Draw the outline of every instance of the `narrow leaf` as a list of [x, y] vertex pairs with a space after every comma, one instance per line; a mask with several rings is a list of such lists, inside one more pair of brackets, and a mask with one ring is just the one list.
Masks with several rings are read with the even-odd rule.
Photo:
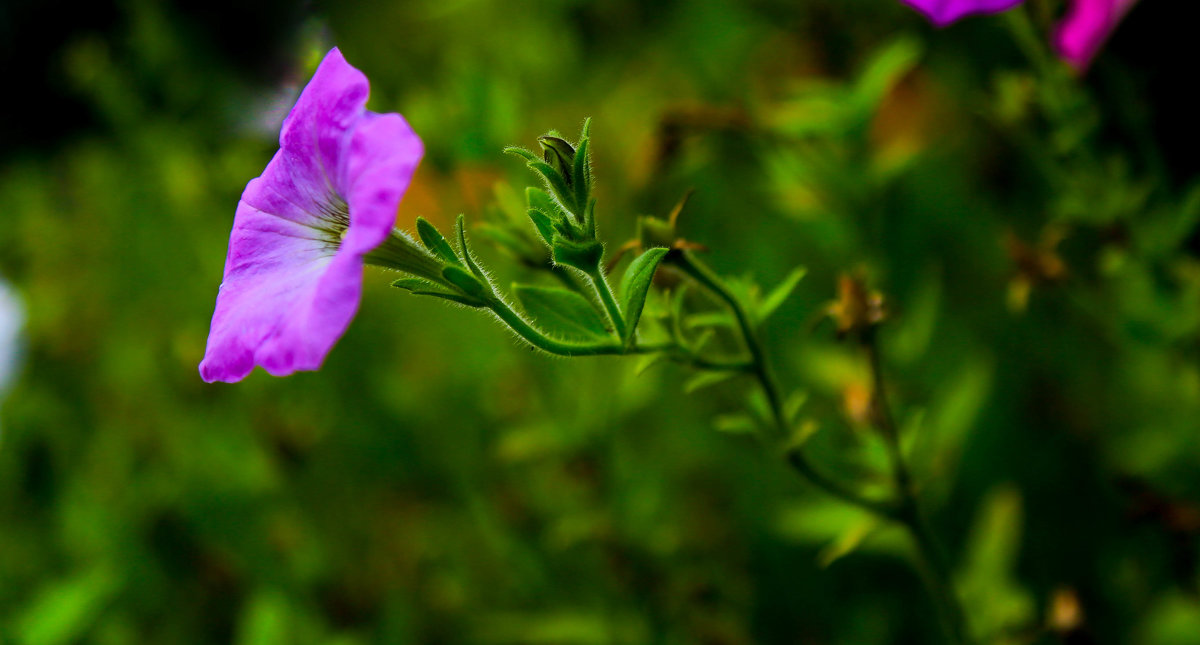
[[527, 161], [540, 161], [539, 157], [527, 149], [513, 146], [514, 147], [507, 147], [502, 151], [505, 153], [521, 157]]
[[714, 420], [714, 429], [721, 432], [733, 434], [753, 434], [758, 432], [759, 428], [753, 419], [744, 414], [733, 414], [731, 415], [719, 415]]
[[461, 261], [450, 245], [441, 233], [429, 222], [422, 217], [417, 217], [417, 230], [420, 238], [427, 248], [443, 260], [457, 265], [461, 265]]
[[657, 353], [640, 356], [634, 367], [635, 375], [641, 375], [653, 366], [663, 362], [667, 360], [667, 355], [662, 352]]
[[620, 288], [620, 300], [627, 325], [625, 342], [632, 338], [637, 327], [654, 274], [659, 264], [669, 250], [664, 248], [653, 248], [647, 250], [632, 261], [625, 271]]
[[807, 269], [799, 267], [794, 270], [769, 293], [762, 301], [757, 310], [759, 321], [765, 320], [781, 306], [795, 289], [806, 273]]
[[589, 192], [589, 183], [586, 177], [587, 167], [586, 159], [589, 153], [589, 140], [585, 138], [580, 140], [579, 144], [575, 152], [572, 172], [575, 203], [582, 205], [588, 202]]
[[730, 372], [723, 372], [709, 371], [700, 373], [685, 382], [683, 389], [685, 393], [690, 394], [704, 388], [724, 382], [732, 378], [737, 374]]
[[608, 338], [611, 332], [606, 326], [605, 320], [589, 301], [577, 293], [562, 289], [523, 285], [514, 285], [514, 294], [522, 306], [542, 330], [563, 338], [592, 340]]
[[467, 266], [475, 276], [486, 282], [486, 276], [475, 261], [471, 250], [468, 244], [465, 232], [465, 218], [461, 213], [456, 220], [455, 228], [463, 258]]

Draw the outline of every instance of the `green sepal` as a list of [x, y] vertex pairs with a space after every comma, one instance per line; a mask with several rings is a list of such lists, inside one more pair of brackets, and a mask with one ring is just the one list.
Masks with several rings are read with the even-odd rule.
[[553, 167], [541, 160], [528, 162], [528, 166], [543, 176], [549, 189], [568, 212], [574, 213], [577, 209], [573, 193], [567, 183], [565, 178]]
[[461, 214], [456, 218], [455, 229], [456, 235], [458, 239], [463, 258], [467, 266], [476, 277], [485, 282], [487, 281], [486, 275], [480, 268], [474, 258], [471, 250], [468, 244], [465, 232], [465, 217]]
[[601, 340], [611, 338], [611, 331], [606, 325], [606, 321], [589, 301], [577, 293], [563, 289], [523, 285], [514, 285], [513, 290], [515, 296], [525, 310], [544, 331], [566, 338], [584, 340]]
[[596, 198], [591, 198], [588, 202], [585, 210], [584, 219], [584, 234], [590, 239], [595, 239], [597, 236], [597, 228], [595, 214], [594, 214], [596, 202]]
[[553, 221], [561, 220], [566, 217], [561, 206], [552, 198], [550, 194], [540, 188], [532, 187], [528, 187], [525, 192], [528, 209], [537, 210], [541, 212]]
[[431, 281], [419, 278], [402, 278], [392, 282], [391, 286], [407, 290], [414, 295], [420, 295], [431, 296], [451, 301], [471, 307], [479, 307], [484, 305], [482, 300], [451, 291], [442, 285]]
[[432, 224], [422, 217], [418, 217], [416, 221], [418, 234], [423, 244], [436, 255], [447, 262], [457, 265], [461, 265], [461, 261], [448, 242], [444, 237]]
[[576, 242], [572, 241], [560, 235], [555, 235], [552, 244], [552, 250], [554, 261], [558, 264], [574, 267], [588, 273], [595, 271], [599, 265], [603, 254], [603, 247], [598, 241]]
[[555, 229], [553, 221], [550, 216], [539, 210], [530, 208], [528, 211], [528, 215], [535, 227], [540, 237], [548, 246], [552, 245], [555, 233]]
[[477, 297], [481, 296], [484, 292], [484, 287], [475, 276], [466, 270], [456, 265], [449, 265], [444, 268], [442, 274], [445, 279], [451, 284], [465, 293], [470, 296]]
[[620, 288], [620, 300], [626, 323], [626, 344], [632, 338], [640, 318], [656, 269], [663, 258], [669, 251], [665, 248], [653, 248], [647, 250], [631, 262], [624, 273]]
[[588, 156], [589, 152], [589, 142], [587, 138], [582, 138], [574, 155], [571, 181], [567, 182], [572, 186], [575, 193], [575, 203], [581, 205], [587, 204], [589, 198], [590, 184]]
[[527, 149], [516, 146], [511, 146], [503, 149], [504, 153], [520, 157], [526, 160], [527, 162], [538, 161], [539, 159], [536, 155]]
[[648, 215], [639, 217], [637, 223], [637, 237], [645, 247], [669, 246], [675, 242], [678, 237], [674, 226], [667, 220]]

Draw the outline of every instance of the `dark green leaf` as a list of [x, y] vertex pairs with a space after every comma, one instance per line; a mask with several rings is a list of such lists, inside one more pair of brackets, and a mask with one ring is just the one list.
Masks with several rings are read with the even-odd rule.
[[620, 300], [627, 327], [625, 342], [632, 337], [639, 321], [654, 274], [659, 264], [669, 250], [664, 248], [653, 248], [646, 251], [632, 261], [625, 271], [620, 288]]
[[429, 222], [421, 217], [417, 217], [417, 230], [420, 237], [425, 246], [436, 255], [447, 262], [454, 264], [462, 264], [456, 253], [441, 233]]
[[589, 301], [577, 293], [562, 289], [522, 285], [514, 285], [514, 294], [529, 315], [533, 318], [537, 325], [545, 331], [564, 338], [593, 340], [607, 338], [610, 334], [605, 320]]

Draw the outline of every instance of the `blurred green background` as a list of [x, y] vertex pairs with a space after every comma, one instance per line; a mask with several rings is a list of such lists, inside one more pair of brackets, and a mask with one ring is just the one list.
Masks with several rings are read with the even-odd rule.
[[[728, 382], [687, 395], [685, 368], [662, 364], [637, 375], [632, 358], [562, 360], [530, 353], [488, 318], [389, 289], [389, 275], [368, 268], [362, 310], [321, 371], [276, 380], [259, 371], [238, 385], [206, 385], [197, 376], [238, 195], [274, 153], [279, 122], [321, 55], [334, 44], [372, 79], [371, 109], [404, 113], [428, 151], [400, 214], [402, 227], [421, 214], [444, 229], [460, 211], [476, 224], [496, 215], [497, 198], [529, 181], [522, 164], [499, 153], [555, 127], [570, 136], [591, 115], [602, 233], [614, 247], [632, 236], [637, 214], [664, 215], [689, 187], [697, 190], [680, 224], [719, 270], [770, 288], [800, 264], [809, 274], [765, 329], [775, 365], [788, 388], [805, 392], [815, 455], [830, 474], [870, 479], [881, 453], [860, 420], [868, 378], [861, 356], [819, 321], [841, 273], [861, 275], [887, 296], [893, 316], [883, 331], [886, 368], [926, 506], [954, 564], [972, 625], [985, 642], [1200, 644], [1200, 278], [1196, 138], [1187, 59], [1166, 60], [1162, 44], [1187, 36], [1170, 3], [1149, 0], [1136, 8], [1086, 78], [1075, 79], [1018, 47], [1003, 17], [978, 18], [938, 31], [893, 0], [530, 1], [430, 0], [300, 4], [133, 0], [84, 4], [7, 0], [0, 7], [0, 57], [8, 80], [0, 113], [0, 271], [26, 310], [20, 363], [0, 409], [0, 644], [85, 643], [484, 643], [936, 643], [938, 626], [902, 535], [813, 491], [750, 436], [716, 431], [713, 421], [740, 409], [752, 383]], [[479, 237], [476, 243], [505, 279], [528, 279]], [[1041, 32], [1060, 5], [1041, 1], [1031, 12]]]

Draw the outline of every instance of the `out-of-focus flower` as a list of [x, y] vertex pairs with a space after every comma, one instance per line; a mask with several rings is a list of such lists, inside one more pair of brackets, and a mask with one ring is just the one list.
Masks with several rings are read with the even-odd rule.
[[905, 4], [915, 9], [926, 16], [935, 26], [944, 27], [962, 18], [970, 15], [995, 13], [1007, 10], [1021, 3], [1024, 0], [900, 0]]
[[348, 327], [359, 305], [364, 261], [421, 274], [439, 274], [440, 263], [393, 227], [399, 203], [422, 156], [423, 144], [400, 114], [378, 114], [364, 109], [370, 89], [367, 78], [334, 48], [325, 57], [282, 125], [279, 149], [260, 177], [250, 180], [237, 207], [224, 272], [200, 374], [206, 382], [242, 380], [257, 364], [275, 376], [319, 368], [328, 352]]
[[1053, 44], [1059, 55], [1078, 71], [1085, 71], [1093, 58], [1121, 20], [1138, 0], [1072, 0], [1069, 10], [1058, 26], [1054, 37]]
[[1, 401], [16, 370], [18, 354], [18, 342], [23, 320], [23, 316], [21, 304], [16, 295], [4, 281], [0, 280], [0, 399]]

